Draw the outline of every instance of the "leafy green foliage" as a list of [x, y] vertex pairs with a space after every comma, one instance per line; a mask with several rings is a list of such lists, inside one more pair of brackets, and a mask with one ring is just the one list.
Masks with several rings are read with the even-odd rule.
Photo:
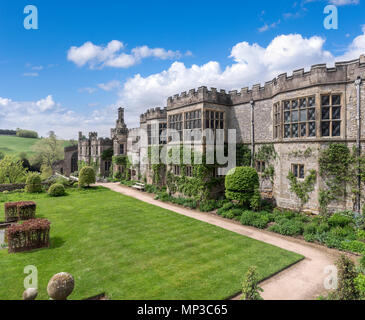
[[48, 194], [53, 197], [60, 197], [65, 195], [66, 193], [64, 185], [56, 183], [56, 184], [51, 185], [48, 191]]
[[302, 222], [297, 220], [292, 220], [284, 218], [281, 218], [276, 224], [269, 227], [269, 231], [275, 232], [284, 235], [289, 236], [293, 236], [300, 235], [304, 232], [303, 231], [304, 226]]
[[334, 213], [328, 220], [328, 224], [332, 227], [338, 227], [336, 226], [343, 227], [347, 226], [352, 223], [353, 223], [353, 219], [347, 216], [342, 215], [339, 213]]
[[265, 229], [270, 221], [269, 214], [266, 212], [259, 212], [261, 213], [250, 211], [244, 211], [242, 214], [241, 219], [241, 223], [244, 225], [252, 226], [261, 229]]
[[301, 182], [299, 182], [292, 172], [289, 172], [288, 179], [290, 182], [290, 191], [294, 192], [296, 195], [300, 200], [300, 211], [301, 211], [303, 207], [309, 200], [309, 196], [310, 194], [314, 189], [315, 184], [317, 180], [317, 174], [315, 170], [310, 170], [308, 176]]
[[16, 134], [17, 137], [29, 138], [33, 138], [34, 139], [38, 138], [38, 133], [34, 131], [29, 130], [17, 129]]
[[89, 187], [91, 183], [92, 184], [95, 183], [96, 179], [95, 175], [95, 171], [92, 167], [88, 166], [82, 168], [79, 174], [79, 187], [85, 187], [85, 186]]
[[227, 199], [238, 201], [241, 205], [250, 205], [253, 197], [257, 195], [257, 191], [259, 187], [259, 178], [256, 170], [250, 167], [238, 167], [231, 170], [227, 175], [225, 179], [226, 195]]
[[42, 188], [41, 177], [38, 173], [29, 173], [26, 180], [26, 185], [25, 189], [27, 193], [38, 193], [42, 192]]
[[338, 287], [335, 293], [335, 298], [338, 300], [357, 300], [361, 294], [357, 288], [355, 280], [359, 274], [356, 270], [355, 264], [347, 257], [345, 255], [341, 255], [340, 259], [336, 263], [338, 270]]
[[112, 160], [113, 154], [114, 153], [113, 148], [109, 148], [105, 150], [104, 150], [101, 155], [102, 160], [107, 161], [108, 161]]
[[242, 285], [242, 296], [241, 300], [263, 300], [259, 292], [263, 292], [263, 289], [258, 286], [258, 276], [256, 267], [250, 267], [245, 276]]
[[0, 184], [15, 183], [25, 182], [24, 181], [27, 173], [27, 169], [23, 167], [23, 164], [21, 160], [18, 160], [14, 157], [7, 155], [1, 160], [0, 161]]

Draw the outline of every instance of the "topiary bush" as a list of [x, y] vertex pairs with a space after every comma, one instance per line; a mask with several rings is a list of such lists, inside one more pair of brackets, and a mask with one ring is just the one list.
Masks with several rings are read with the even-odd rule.
[[40, 193], [42, 192], [42, 188], [41, 177], [38, 173], [29, 173], [26, 180], [26, 185], [25, 189], [27, 193]]
[[87, 186], [88, 187], [92, 184], [96, 182], [96, 180], [95, 171], [93, 167], [89, 166], [86, 166], [82, 168], [79, 174], [79, 187], [83, 187]]
[[251, 167], [238, 167], [229, 171], [225, 179], [226, 196], [228, 199], [238, 201], [241, 205], [245, 205], [250, 206], [253, 198], [257, 196], [257, 191], [259, 188], [259, 177], [255, 169]]
[[48, 191], [48, 194], [53, 197], [57, 197], [64, 196], [66, 194], [65, 187], [61, 184], [56, 183], [51, 186]]

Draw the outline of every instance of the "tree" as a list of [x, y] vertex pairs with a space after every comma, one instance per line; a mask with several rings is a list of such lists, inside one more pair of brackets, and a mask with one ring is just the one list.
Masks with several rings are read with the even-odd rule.
[[257, 274], [256, 267], [250, 267], [245, 276], [242, 285], [242, 296], [241, 300], [263, 300], [259, 292], [263, 292], [263, 289], [258, 286], [258, 276]]
[[85, 186], [89, 187], [91, 183], [92, 184], [95, 183], [96, 179], [95, 175], [95, 171], [92, 167], [88, 166], [86, 166], [82, 168], [79, 174], [79, 187], [85, 187]]
[[7, 155], [0, 161], [0, 184], [13, 183], [17, 183], [22, 182], [26, 179], [27, 169], [23, 167], [23, 162], [20, 160], [18, 160], [11, 156]]
[[44, 138], [40, 140], [33, 145], [32, 150], [37, 154], [35, 158], [32, 159], [32, 164], [38, 163], [36, 162], [40, 160], [42, 164], [47, 166], [51, 168], [55, 161], [62, 160], [64, 156], [63, 151], [63, 143], [57, 139], [56, 134], [52, 131], [51, 131], [48, 138]]

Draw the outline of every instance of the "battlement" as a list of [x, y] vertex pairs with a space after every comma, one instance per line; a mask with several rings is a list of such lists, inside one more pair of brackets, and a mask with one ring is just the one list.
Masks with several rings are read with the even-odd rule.
[[167, 109], [165, 108], [162, 109], [159, 107], [155, 108], [152, 108], [148, 110], [143, 114], [140, 117], [140, 121], [141, 123], [145, 123], [147, 120], [166, 119], [167, 119]]
[[223, 89], [218, 92], [216, 88], [209, 90], [205, 86], [198, 88], [198, 90], [193, 89], [188, 92], [184, 92], [179, 95], [175, 95], [167, 99], [167, 109], [170, 110], [181, 107], [204, 102], [217, 104], [221, 104], [229, 106], [238, 104], [247, 103], [251, 101], [270, 99], [278, 94], [312, 86], [330, 84], [337, 84], [355, 81], [359, 76], [365, 78], [365, 55], [361, 55], [358, 59], [342, 62], [336, 62], [334, 67], [329, 68], [326, 64], [318, 64], [311, 66], [310, 70], [306, 72], [302, 69], [294, 70], [290, 76], [286, 73], [281, 74], [272, 80], [267, 82], [262, 86], [258, 84], [253, 85], [251, 89], [247, 87], [243, 88], [239, 91], [234, 89], [228, 93]]

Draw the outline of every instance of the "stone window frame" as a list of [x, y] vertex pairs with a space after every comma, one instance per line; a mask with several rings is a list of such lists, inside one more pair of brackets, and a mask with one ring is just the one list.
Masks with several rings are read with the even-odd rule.
[[105, 172], [109, 172], [111, 167], [111, 163], [112, 165], [111, 161], [106, 161], [105, 160], [104, 165]]
[[[207, 129], [211, 129], [214, 131], [217, 129], [225, 129], [226, 122], [225, 119], [225, 111], [207, 108], [205, 108], [204, 111], [204, 128]], [[217, 117], [217, 114], [219, 114], [219, 117]], [[218, 124], [220, 125], [218, 127], [217, 123]], [[213, 116], [212, 118], [212, 114], [213, 112]]]
[[[176, 113], [169, 115], [168, 116], [168, 129], [170, 130], [172, 129], [178, 132], [179, 134], [180, 140], [181, 142], [183, 138], [184, 120], [184, 112], [178, 112], [180, 113]], [[171, 137], [169, 133], [169, 139], [171, 142]]]
[[119, 154], [121, 155], [125, 154], [124, 150], [125, 152], [125, 147], [124, 143], [120, 143], [122, 144], [119, 144]]
[[180, 176], [181, 174], [181, 167], [178, 165], [173, 165], [172, 168], [172, 170], [175, 176]]
[[257, 160], [255, 162], [255, 167], [257, 172], [260, 174], [264, 173], [264, 172], [266, 168], [266, 163], [265, 161]]
[[304, 164], [296, 163], [292, 163], [291, 166], [291, 171], [296, 178], [303, 180], [305, 177], [305, 166]]
[[193, 177], [193, 167], [191, 166], [185, 166], [185, 175], [188, 177]]
[[281, 104], [282, 103], [278, 102], [274, 104], [274, 112], [273, 116], [274, 122], [274, 132], [273, 130], [274, 135], [273, 139], [280, 139], [282, 135], [281, 126], [282, 128], [282, 118], [281, 116], [282, 112], [281, 108]]
[[[316, 110], [317, 108], [317, 103], [318, 97], [314, 94], [310, 95], [288, 99], [281, 101], [281, 132], [281, 136], [285, 139], [292, 139], [315, 138], [317, 137], [317, 129], [318, 125], [317, 123], [318, 119]], [[274, 125], [279, 126], [275, 122], [278, 118], [274, 118]], [[276, 139], [282, 138], [279, 135]], [[289, 126], [289, 131], [286, 130]], [[274, 113], [275, 111], [275, 104], [274, 106]], [[289, 118], [286, 117], [289, 115]]]
[[184, 129], [189, 130], [198, 129], [202, 129], [202, 111], [199, 107], [199, 109], [192, 110], [190, 111], [184, 112]]
[[[343, 126], [344, 120], [343, 122], [344, 114], [343, 116], [344, 109], [343, 92], [324, 92], [320, 94], [320, 99], [319, 103], [320, 107], [319, 109], [320, 119], [320, 125], [319, 129], [321, 137], [326, 138], [337, 138], [342, 136], [344, 130]], [[328, 135], [324, 133], [324, 124], [328, 124]], [[328, 109], [328, 118], [324, 116], [324, 109]], [[338, 133], [334, 135], [334, 129], [335, 129], [334, 125], [337, 125]], [[324, 102], [324, 97], [329, 97], [328, 102]], [[333, 97], [337, 97], [336, 101]], [[337, 112], [334, 110], [338, 110]]]
[[167, 132], [166, 134], [167, 128], [167, 122], [159, 122], [159, 143], [162, 144], [167, 144]]

